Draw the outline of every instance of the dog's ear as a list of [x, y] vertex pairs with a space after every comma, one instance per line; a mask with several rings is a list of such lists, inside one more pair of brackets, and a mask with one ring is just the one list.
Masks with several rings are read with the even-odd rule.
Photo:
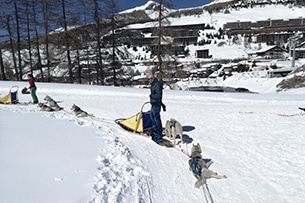
[[201, 154], [202, 150], [200, 144], [198, 142], [197, 146]]

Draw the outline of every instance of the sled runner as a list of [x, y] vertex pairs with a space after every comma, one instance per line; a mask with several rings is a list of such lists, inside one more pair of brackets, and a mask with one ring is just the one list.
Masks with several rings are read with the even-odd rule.
[[152, 122], [150, 116], [150, 111], [144, 112], [143, 109], [145, 105], [151, 103], [149, 102], [145, 102], [142, 106], [140, 112], [135, 115], [131, 117], [126, 119], [120, 118], [115, 120], [115, 122], [121, 126], [123, 128], [128, 131], [133, 132], [140, 135], [144, 135], [148, 137], [151, 137], [153, 141], [160, 145], [168, 147], [173, 147], [173, 145], [170, 140], [164, 139], [162, 136], [161, 132], [157, 132], [153, 129]]
[[15, 104], [19, 103], [18, 98], [18, 91], [19, 87], [17, 86], [12, 86], [10, 89], [9, 93], [5, 96], [1, 98], [0, 99], [0, 103], [5, 104]]

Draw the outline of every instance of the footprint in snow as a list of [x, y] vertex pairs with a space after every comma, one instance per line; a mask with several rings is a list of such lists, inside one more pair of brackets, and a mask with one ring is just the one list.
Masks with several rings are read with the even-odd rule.
[[64, 178], [60, 177], [54, 177], [53, 181], [56, 182], [60, 182], [64, 181]]

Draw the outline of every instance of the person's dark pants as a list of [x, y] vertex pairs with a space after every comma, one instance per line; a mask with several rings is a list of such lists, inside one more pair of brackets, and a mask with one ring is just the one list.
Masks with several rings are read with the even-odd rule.
[[160, 116], [161, 106], [157, 106], [153, 105], [151, 108], [150, 115], [152, 122], [152, 126], [160, 133], [162, 133], [162, 124]]
[[33, 101], [33, 103], [38, 103], [38, 99], [36, 95], [36, 91], [37, 89], [38, 88], [34, 87], [32, 88], [31, 89], [31, 94]]

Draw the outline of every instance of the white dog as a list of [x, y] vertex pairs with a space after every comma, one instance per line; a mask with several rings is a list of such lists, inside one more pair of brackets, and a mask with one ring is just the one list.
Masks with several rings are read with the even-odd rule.
[[79, 107], [77, 105], [73, 104], [71, 108], [72, 112], [72, 114], [76, 115], [78, 117], [86, 117], [90, 116], [88, 117], [93, 117], [93, 114], [89, 114], [85, 111], [84, 111]]
[[199, 143], [196, 145], [193, 144], [193, 146], [191, 150], [191, 158], [189, 161], [190, 170], [194, 173], [193, 174], [197, 180], [195, 183], [195, 188], [199, 188], [203, 185], [206, 184], [206, 179], [214, 178], [219, 179], [221, 179], [228, 178], [224, 175], [219, 175], [215, 172], [209, 169], [208, 169], [213, 162], [213, 161], [209, 159], [207, 160], [202, 159], [202, 154], [201, 156], [202, 151], [200, 146]]
[[58, 105], [56, 101], [53, 100], [50, 96], [46, 95], [44, 99], [44, 100], [48, 102], [49, 106], [53, 108], [55, 111], [59, 111], [63, 109], [63, 108]]
[[171, 119], [166, 121], [165, 129], [164, 132], [167, 137], [172, 140], [174, 140], [174, 146], [176, 143], [177, 134], [180, 138], [182, 143], [183, 143], [183, 141], [182, 137], [183, 131], [181, 123], [175, 119], [171, 118]]

